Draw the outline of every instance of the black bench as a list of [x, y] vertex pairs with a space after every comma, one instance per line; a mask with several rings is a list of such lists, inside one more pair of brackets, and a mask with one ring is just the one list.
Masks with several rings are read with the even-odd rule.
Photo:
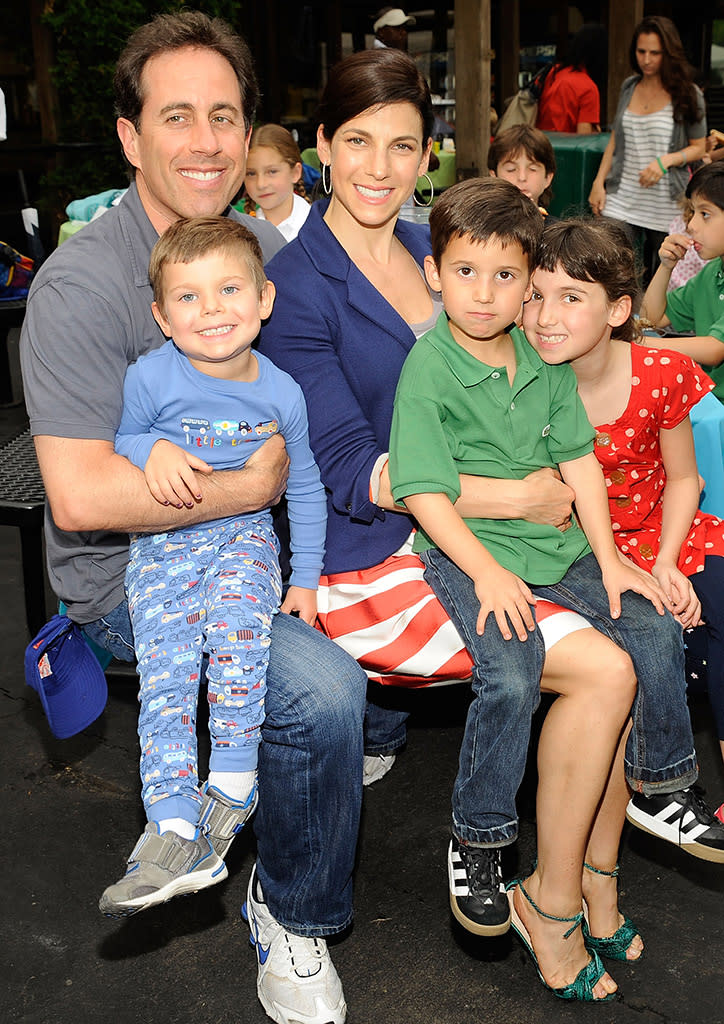
[[16, 526], [20, 531], [24, 593], [27, 626], [31, 637], [35, 636], [47, 619], [45, 603], [45, 580], [43, 546], [43, 529], [45, 493], [30, 431], [27, 429], [0, 445], [0, 525]]

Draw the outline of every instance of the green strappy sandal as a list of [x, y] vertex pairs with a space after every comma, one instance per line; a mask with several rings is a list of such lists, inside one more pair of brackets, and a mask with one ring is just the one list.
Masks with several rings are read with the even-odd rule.
[[593, 988], [605, 973], [605, 969], [596, 951], [591, 951], [591, 958], [570, 984], [557, 988], [550, 986], [542, 975], [530, 937], [516, 910], [513, 897], [516, 886], [538, 915], [546, 919], [572, 925], [565, 933], [563, 938], [568, 938], [584, 920], [583, 910], [572, 917], [560, 917], [543, 912], [536, 904], [524, 888], [522, 879], [514, 879], [506, 885], [511, 909], [511, 926], [527, 950], [535, 964], [539, 976], [544, 986], [560, 999], [597, 1002], [608, 1002], [619, 993], [609, 993], [603, 998], [596, 998], [593, 993]]
[[[623, 923], [611, 937], [596, 937], [590, 934], [588, 923], [584, 918], [582, 929], [585, 945], [589, 950], [607, 958], [632, 964], [638, 962], [643, 956], [643, 949], [639, 956], [633, 959], [627, 958], [626, 954], [634, 938], [640, 934], [630, 918], [625, 918]], [[609, 877], [618, 877], [619, 873], [618, 863], [612, 871], [606, 871], [598, 868], [584, 861], [584, 867], [593, 873]]]

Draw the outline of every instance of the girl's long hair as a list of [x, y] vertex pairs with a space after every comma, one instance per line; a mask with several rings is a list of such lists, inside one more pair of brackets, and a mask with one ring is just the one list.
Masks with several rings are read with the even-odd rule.
[[696, 89], [694, 85], [694, 70], [688, 60], [677, 28], [670, 19], [662, 16], [650, 16], [642, 20], [635, 28], [630, 47], [630, 63], [634, 72], [640, 75], [640, 68], [636, 56], [636, 51], [639, 37], [643, 34], [656, 34], [660, 39], [662, 51], [661, 78], [662, 84], [671, 97], [675, 120], [693, 123], [699, 119]]

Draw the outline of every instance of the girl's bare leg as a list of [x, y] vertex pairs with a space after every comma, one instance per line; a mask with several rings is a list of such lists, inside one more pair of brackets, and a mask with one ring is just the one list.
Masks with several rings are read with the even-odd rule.
[[[586, 849], [585, 862], [601, 870], [611, 872], [617, 865], [620, 836], [625, 818], [626, 807], [630, 797], [630, 791], [625, 779], [623, 758], [629, 727], [623, 733], [612, 766], [598, 813], [594, 822]], [[582, 883], [584, 897], [588, 906], [589, 927], [592, 935], [598, 937], [611, 937], [625, 921], [618, 908], [617, 878], [610, 875], [603, 875], [584, 869]], [[637, 960], [643, 951], [644, 945], [640, 935], [635, 935], [627, 952], [627, 960]]]
[[[611, 765], [635, 694], [635, 677], [629, 657], [603, 635], [590, 628], [566, 636], [547, 653], [542, 689], [559, 694], [548, 713], [541, 733], [538, 751], [539, 779], [537, 801], [538, 863], [532, 875], [524, 882], [526, 890], [542, 911], [561, 917], [572, 917], [582, 909], [582, 865], [594, 818], [611, 771]], [[515, 891], [515, 908], [531, 937], [543, 976], [553, 988], [571, 983], [590, 958], [584, 946], [580, 927], [564, 940], [565, 926], [538, 916], [521, 894]], [[604, 973], [593, 992], [600, 999], [618, 987], [610, 976]]]

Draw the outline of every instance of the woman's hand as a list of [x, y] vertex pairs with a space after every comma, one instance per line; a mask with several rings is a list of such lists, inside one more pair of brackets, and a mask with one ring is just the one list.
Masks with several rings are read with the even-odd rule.
[[649, 188], [656, 184], [664, 175], [667, 168], [667, 161], [668, 153], [660, 161], [665, 165], [663, 170], [657, 158], [653, 160], [639, 173], [639, 184], [645, 188]]
[[594, 215], [599, 216], [602, 214], [606, 199], [606, 191], [603, 184], [596, 179], [593, 183], [588, 199], [589, 204]]
[[657, 561], [652, 569], [652, 576], [657, 580], [670, 602], [671, 611], [684, 628], [694, 627], [701, 623], [701, 605], [690, 581], [675, 565]]

